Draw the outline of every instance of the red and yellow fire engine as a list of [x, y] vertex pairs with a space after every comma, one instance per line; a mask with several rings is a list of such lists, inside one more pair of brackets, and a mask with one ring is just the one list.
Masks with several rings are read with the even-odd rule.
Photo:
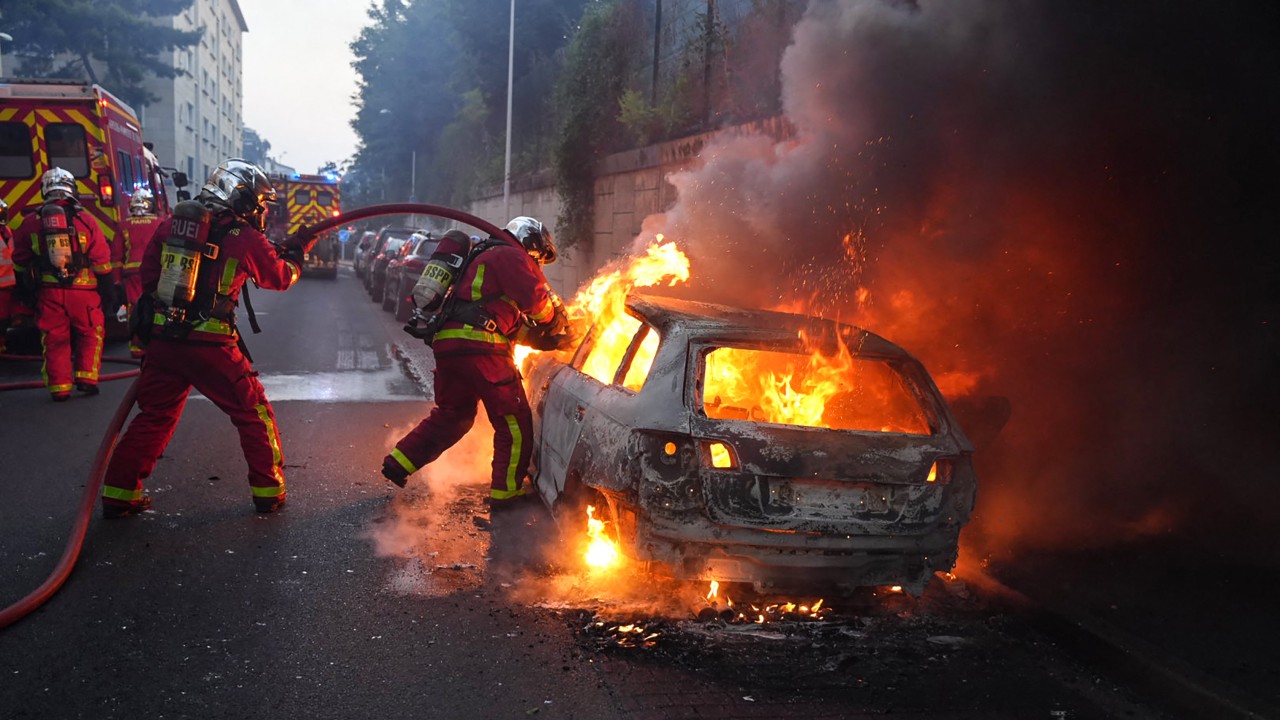
[[[270, 179], [279, 199], [269, 216], [267, 234], [272, 241], [280, 242], [304, 226], [311, 225], [338, 215], [341, 211], [339, 178], [334, 174], [312, 175], [294, 174], [270, 174]], [[303, 273], [336, 277], [341, 248], [337, 230], [321, 234], [312, 250], [306, 255]]]
[[164, 217], [170, 212], [158, 160], [143, 142], [139, 121], [132, 108], [99, 86], [77, 81], [49, 80], [19, 80], [0, 82], [0, 196], [9, 204], [14, 228], [21, 222], [22, 213], [34, 209], [41, 204], [40, 179], [46, 170], [60, 166], [76, 177], [80, 204], [99, 221], [110, 245], [124, 242], [122, 223], [127, 216], [130, 196], [143, 187], [153, 191], [159, 213]]

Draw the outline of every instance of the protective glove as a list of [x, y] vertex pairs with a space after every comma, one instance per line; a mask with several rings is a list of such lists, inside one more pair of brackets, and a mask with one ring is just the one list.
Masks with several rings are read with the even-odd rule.
[[305, 257], [314, 247], [318, 240], [318, 236], [296, 235], [291, 235], [281, 244], [277, 246], [278, 253], [283, 259], [295, 261], [300, 267], [304, 264]]

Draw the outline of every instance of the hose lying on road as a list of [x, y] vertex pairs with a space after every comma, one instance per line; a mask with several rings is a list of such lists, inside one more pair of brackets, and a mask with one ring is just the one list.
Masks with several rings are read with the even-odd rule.
[[[61, 559], [51, 575], [41, 586], [24, 598], [0, 612], [0, 629], [7, 627], [32, 612], [50, 598], [67, 579], [78, 557], [104, 478], [106, 467], [124, 424], [136, 401], [137, 385], [135, 380], [129, 387], [98, 448], [71, 534]], [[428, 214], [464, 223], [515, 244], [513, 238], [485, 220], [461, 211], [441, 206], [412, 203], [400, 203], [371, 206], [351, 211], [309, 227], [304, 227], [288, 241], [296, 243], [344, 223], [373, 216], [395, 214]], [[0, 390], [17, 389], [14, 385], [25, 387], [44, 387], [44, 382], [0, 384]], [[100, 377], [100, 380], [110, 380], [139, 375], [139, 369]], [[42, 359], [38, 356], [0, 355], [0, 359]], [[102, 358], [114, 362], [136, 362], [131, 358], [127, 360]]]
[[[33, 380], [4, 383], [0, 383], [0, 392], [17, 390], [45, 388], [46, 384], [43, 380]], [[140, 370], [135, 370], [100, 375], [99, 382], [118, 380], [139, 376]], [[0, 360], [13, 360], [34, 361], [43, 360], [42, 356], [0, 354]], [[103, 357], [101, 361], [108, 362], [130, 364], [141, 364], [139, 359], [128, 357]]]
[[[114, 415], [97, 451], [85, 488], [69, 539], [59, 562], [50, 576], [42, 585], [22, 599], [0, 612], [0, 630], [26, 616], [48, 600], [65, 582], [78, 557], [103, 481], [107, 463], [124, 424], [135, 402], [137, 391], [137, 381], [131, 383]], [[129, 371], [136, 375], [139, 371]]]

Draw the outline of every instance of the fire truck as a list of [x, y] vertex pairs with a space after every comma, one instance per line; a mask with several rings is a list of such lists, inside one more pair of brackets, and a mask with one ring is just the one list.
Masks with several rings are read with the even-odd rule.
[[[32, 211], [41, 204], [40, 178], [51, 167], [61, 167], [76, 177], [80, 203], [100, 224], [107, 240], [114, 248], [124, 241], [123, 222], [128, 215], [129, 199], [140, 188], [152, 190], [161, 216], [170, 212], [158, 159], [143, 142], [140, 123], [133, 109], [100, 86], [74, 80], [0, 80], [0, 195], [9, 205], [13, 228], [21, 222], [22, 213]], [[110, 319], [107, 333], [115, 338], [123, 336], [124, 326]]]
[[[313, 175], [292, 173], [287, 175], [273, 174], [269, 176], [279, 199], [269, 215], [267, 233], [269, 239], [278, 243], [304, 226], [310, 225], [340, 214], [340, 191], [339, 178], [333, 174]], [[342, 252], [337, 230], [322, 234], [305, 259], [303, 273], [332, 278], [337, 277], [337, 266]]]

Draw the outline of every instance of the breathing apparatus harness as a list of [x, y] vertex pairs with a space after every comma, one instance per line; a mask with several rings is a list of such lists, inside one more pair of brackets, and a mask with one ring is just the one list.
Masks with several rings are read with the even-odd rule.
[[55, 278], [59, 284], [65, 286], [71, 284], [89, 264], [88, 258], [80, 242], [79, 234], [75, 228], [75, 220], [82, 208], [74, 202], [65, 207], [58, 202], [50, 201], [43, 204], [38, 210], [41, 221], [39, 267], [42, 273]]
[[489, 294], [473, 301], [461, 300], [456, 293], [457, 283], [477, 257], [489, 249], [510, 244], [500, 239], [491, 237], [473, 243], [465, 256], [455, 255], [437, 255], [432, 257], [432, 262], [442, 261], [453, 270], [453, 278], [448, 284], [433, 311], [428, 308], [415, 308], [410, 320], [404, 327], [405, 332], [431, 346], [436, 335], [447, 321], [456, 321], [494, 333], [501, 333], [496, 320], [484, 307], [488, 303], [502, 297], [502, 293]]
[[[187, 199], [174, 206], [168, 237], [162, 243], [160, 276], [155, 293], [140, 298], [132, 321], [134, 333], [144, 342], [149, 340], [155, 315], [162, 315], [165, 319], [162, 336], [171, 339], [185, 339], [197, 324], [212, 319], [228, 323], [234, 335], [237, 303], [230, 295], [219, 293], [206, 262], [220, 258], [222, 240], [236, 226], [236, 222], [214, 225], [212, 213], [202, 202]], [[254, 334], [260, 332], [249, 298], [247, 285], [241, 290]], [[236, 333], [241, 350], [248, 356], [248, 352], [241, 337]]]

